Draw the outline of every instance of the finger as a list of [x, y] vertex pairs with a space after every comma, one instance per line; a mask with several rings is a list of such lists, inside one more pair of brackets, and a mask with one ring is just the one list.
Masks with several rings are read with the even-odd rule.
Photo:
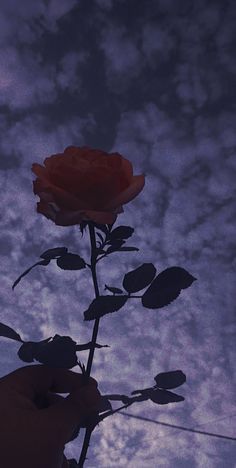
[[71, 436], [86, 415], [90, 414], [99, 409], [100, 405], [101, 397], [100, 393], [95, 386], [88, 386], [73, 392], [65, 398], [61, 397], [61, 400], [47, 408], [43, 412], [42, 416], [44, 420], [44, 423], [47, 427], [49, 432], [54, 432], [54, 438], [57, 438], [58, 442], [61, 447], [70, 440]]
[[[83, 386], [84, 384], [84, 376], [80, 373], [74, 372], [68, 369], [51, 367], [42, 364], [38, 365], [29, 365], [16, 370], [0, 379], [1, 385], [13, 386], [15, 391], [22, 393], [32, 401], [34, 401], [35, 396], [39, 394], [45, 394], [49, 391], [60, 393], [69, 393]], [[89, 384], [97, 387], [97, 381], [90, 377], [89, 380]]]
[[[43, 401], [36, 403], [37, 408], [40, 409], [45, 409], [57, 404], [64, 400], [64, 397], [61, 396], [56, 394], [51, 394], [49, 391], [47, 395], [48, 396], [45, 396]], [[70, 436], [66, 441], [65, 439], [65, 443], [67, 443], [74, 439], [78, 436], [78, 432], [80, 428], [80, 426], [78, 423], [75, 430], [73, 429], [72, 428]], [[65, 466], [69, 466], [69, 463], [68, 465]]]
[[82, 388], [77, 391], [76, 390], [70, 393], [64, 400], [70, 402], [74, 403], [74, 404], [81, 412], [82, 413], [88, 412], [96, 410], [100, 407], [101, 401], [101, 395], [98, 389], [92, 386], [87, 386]]

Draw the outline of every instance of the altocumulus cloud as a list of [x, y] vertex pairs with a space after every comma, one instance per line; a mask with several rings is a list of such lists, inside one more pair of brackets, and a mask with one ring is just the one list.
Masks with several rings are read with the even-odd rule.
[[[69, 335], [76, 341], [90, 341], [91, 325], [82, 321], [82, 313], [94, 297], [89, 272], [63, 272], [54, 265], [34, 268], [12, 292], [11, 286], [20, 273], [38, 260], [40, 254], [49, 248], [61, 245], [89, 260], [89, 240], [87, 234], [81, 239], [79, 228], [60, 228], [36, 213], [36, 198], [32, 192], [31, 164], [63, 150], [68, 145], [99, 147], [110, 152], [118, 151], [133, 162], [135, 174], [146, 173], [145, 190], [119, 214], [117, 225], [130, 225], [136, 230], [129, 244], [141, 249], [124, 256], [115, 254], [97, 265], [100, 293], [104, 295], [104, 284], [120, 287], [125, 273], [143, 263], [154, 262], [158, 272], [170, 266], [181, 265], [198, 279], [192, 288], [187, 289], [169, 307], [157, 310], [143, 309], [138, 299], [129, 300], [125, 309], [102, 319], [99, 342], [109, 344], [111, 348], [96, 350], [93, 372], [102, 393], [129, 393], [133, 390], [154, 385], [153, 377], [159, 372], [181, 369], [187, 374], [187, 383], [180, 389], [186, 401], [162, 407], [146, 402], [132, 405], [132, 414], [152, 419], [234, 437], [235, 389], [235, 311], [234, 300], [235, 244], [235, 110], [233, 106], [235, 67], [233, 43], [236, 8], [233, 1], [220, 2], [161, 0], [148, 2], [100, 0], [88, 2], [71, 0], [39, 2], [3, 0], [1, 4], [0, 27], [0, 106], [1, 254], [1, 321], [15, 328], [24, 339], [38, 341], [56, 334]], [[155, 466], [173, 467], [220, 468], [227, 458], [227, 468], [235, 467], [235, 442], [181, 431], [117, 414], [101, 423], [93, 434], [88, 463], [89, 467], [144, 468]], [[22, 365], [17, 356], [18, 345], [1, 338], [1, 376]], [[78, 438], [66, 447], [66, 456], [78, 458], [80, 443]], [[79, 358], [86, 363], [87, 354], [84, 350]]]

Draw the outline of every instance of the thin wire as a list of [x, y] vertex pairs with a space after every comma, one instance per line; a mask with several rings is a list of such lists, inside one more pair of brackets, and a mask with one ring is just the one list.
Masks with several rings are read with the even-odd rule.
[[182, 426], [174, 425], [162, 422], [139, 416], [130, 414], [131, 413], [127, 413], [120, 411], [119, 414], [121, 414], [125, 416], [132, 417], [141, 420], [149, 422], [152, 422], [156, 424], [174, 428], [195, 433], [201, 434], [224, 439], [236, 441], [236, 438], [231, 437], [222, 435], [220, 434], [216, 434], [207, 432], [199, 431], [194, 429], [188, 428]]
[[202, 423], [198, 423], [195, 427], [196, 427], [208, 424], [214, 423], [225, 419], [232, 418], [236, 416], [236, 413], [231, 414], [233, 415], [226, 415], [219, 418], [208, 421], [206, 421]]

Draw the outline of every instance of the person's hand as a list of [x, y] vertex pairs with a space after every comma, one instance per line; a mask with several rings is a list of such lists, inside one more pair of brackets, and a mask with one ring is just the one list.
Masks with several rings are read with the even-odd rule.
[[[83, 375], [67, 369], [50, 367], [43, 365], [29, 365], [16, 370], [0, 379], [0, 468], [68, 468], [69, 464], [63, 453], [66, 444], [82, 420], [99, 409], [101, 397], [96, 380], [89, 378], [89, 383], [84, 385]], [[48, 407], [39, 409], [36, 403], [41, 397], [47, 397]], [[71, 393], [66, 398], [50, 392]]]

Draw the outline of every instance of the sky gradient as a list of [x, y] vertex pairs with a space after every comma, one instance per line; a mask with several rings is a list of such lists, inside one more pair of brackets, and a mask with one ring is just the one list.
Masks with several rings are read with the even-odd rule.
[[[0, 229], [1, 306], [0, 321], [16, 330], [24, 340], [39, 341], [55, 334], [68, 335], [76, 342], [90, 341], [93, 322], [83, 322], [83, 313], [94, 298], [93, 285], [89, 270], [61, 271], [53, 261], [48, 267], [36, 267], [12, 290], [12, 284], [21, 273], [39, 260], [40, 254], [50, 248], [63, 246], [90, 262], [90, 244], [88, 232], [81, 238], [79, 227], [60, 227], [36, 212], [37, 197], [33, 194], [31, 164], [40, 163], [51, 154], [60, 153], [69, 145], [87, 146], [121, 154], [133, 163], [134, 175], [145, 174], [145, 187], [135, 200], [124, 206], [114, 226], [127, 225], [135, 229], [127, 245], [138, 247], [140, 252], [115, 253], [98, 263], [97, 271], [100, 294], [105, 294], [104, 285], [121, 287], [124, 274], [144, 263], [154, 263], [158, 273], [172, 265], [184, 268], [198, 279], [170, 305], [158, 310], [146, 309], [133, 298], [122, 310], [101, 318], [98, 342], [112, 346], [96, 351], [91, 375], [98, 381], [101, 393], [129, 393], [134, 389], [153, 386], [156, 373], [180, 369], [187, 375], [187, 382], [175, 392], [184, 396], [186, 401], [162, 406], [149, 401], [133, 405], [126, 413], [236, 438], [235, 425], [235, 350], [235, 220], [236, 140], [235, 83], [236, 65], [234, 51], [236, 9], [234, 1], [150, 0], [144, 2], [117, 0], [37, 0], [2, 0], [0, 20], [0, 172], [1, 194]], [[178, 468], [235, 468], [236, 448], [234, 441], [196, 434], [117, 414], [100, 424], [93, 434], [86, 466], [90, 468], [149, 468], [153, 467]], [[20, 343], [0, 337], [0, 377], [24, 365], [17, 355]], [[81, 437], [66, 445], [67, 458], [79, 458]], [[87, 352], [83, 351], [77, 356], [86, 363]]]

